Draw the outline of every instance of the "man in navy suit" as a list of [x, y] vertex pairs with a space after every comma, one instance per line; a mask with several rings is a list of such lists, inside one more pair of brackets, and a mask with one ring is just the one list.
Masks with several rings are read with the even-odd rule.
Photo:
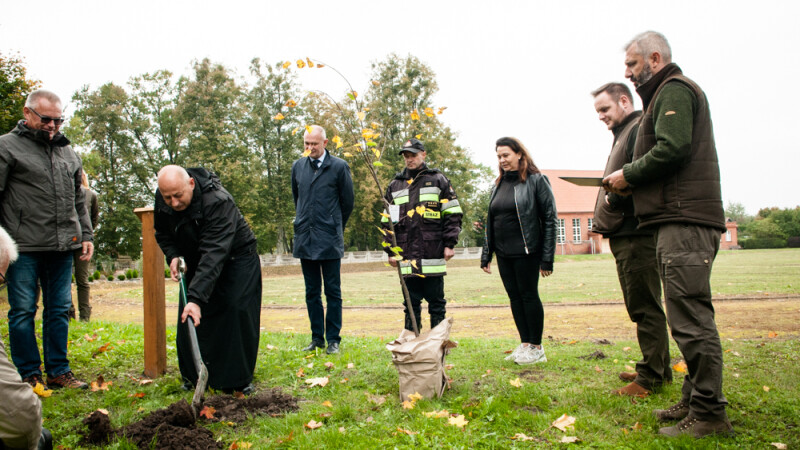
[[[343, 230], [353, 209], [354, 201], [353, 185], [349, 167], [345, 161], [330, 154], [326, 149], [327, 140], [325, 131], [322, 127], [315, 125], [304, 133], [304, 147], [308, 155], [294, 162], [292, 168], [292, 190], [296, 211], [294, 223], [294, 237], [293, 256], [300, 259], [305, 282], [307, 308], [311, 325], [312, 341], [303, 351], [311, 351], [317, 348], [324, 348], [327, 340], [327, 354], [339, 353], [340, 333], [342, 322], [342, 303], [340, 283], [340, 268], [344, 250]], [[323, 278], [327, 307], [326, 316], [321, 299], [321, 292]]]

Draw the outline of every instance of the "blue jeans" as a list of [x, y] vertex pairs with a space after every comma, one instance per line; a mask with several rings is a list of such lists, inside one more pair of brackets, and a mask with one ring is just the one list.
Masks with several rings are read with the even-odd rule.
[[71, 303], [72, 251], [50, 252], [21, 252], [17, 261], [10, 266], [7, 272], [9, 309], [8, 313], [10, 349], [13, 361], [19, 373], [23, 378], [35, 374], [41, 374], [41, 360], [36, 339], [34, 318], [38, 307], [35, 296], [37, 279], [41, 281], [43, 310], [42, 317], [42, 341], [45, 369], [49, 377], [56, 377], [71, 370], [67, 356], [67, 347], [69, 320], [68, 313]]

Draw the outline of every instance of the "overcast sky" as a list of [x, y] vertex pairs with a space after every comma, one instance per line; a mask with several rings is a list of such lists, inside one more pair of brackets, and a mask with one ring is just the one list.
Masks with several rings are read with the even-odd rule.
[[[361, 93], [367, 89], [370, 64], [391, 53], [415, 55], [435, 71], [440, 89], [434, 103], [449, 107], [441, 119], [458, 133], [458, 143], [470, 150], [475, 160], [495, 167], [494, 141], [505, 134], [519, 137], [531, 150], [540, 169], [603, 169], [610, 149], [611, 134], [597, 118], [589, 92], [607, 81], [624, 81], [623, 45], [639, 32], [652, 29], [663, 33], [671, 43], [674, 61], [705, 90], [710, 103], [721, 170], [723, 201], [742, 202], [751, 215], [764, 206], [793, 207], [800, 204], [800, 144], [794, 131], [800, 122], [800, 93], [795, 85], [800, 79], [798, 1], [665, 1], [659, 2], [539, 1], [255, 1], [62, 1], [40, 0], [33, 2], [4, 2], [0, 24], [0, 52], [18, 52], [26, 61], [30, 76], [68, 100], [83, 84], [95, 88], [109, 81], [123, 84], [132, 76], [165, 68], [177, 74], [190, 74], [192, 61], [208, 57], [245, 77], [250, 60], [256, 56], [269, 63], [306, 57], [324, 61], [344, 73]], [[331, 71], [299, 72], [302, 86], [341, 97], [347, 89]]]

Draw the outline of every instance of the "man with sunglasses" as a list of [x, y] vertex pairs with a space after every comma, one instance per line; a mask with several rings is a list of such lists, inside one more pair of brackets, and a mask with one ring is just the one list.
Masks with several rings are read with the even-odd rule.
[[24, 117], [11, 132], [0, 137], [0, 223], [18, 244], [19, 258], [8, 268], [9, 330], [10, 352], [21, 378], [32, 385], [45, 384], [40, 367], [42, 363], [37, 344], [34, 319], [37, 308], [35, 293], [37, 280], [41, 281], [43, 313], [42, 327], [44, 363], [48, 388], [88, 388], [87, 384], [77, 379], [70, 368], [67, 351], [73, 251], [80, 249], [82, 260], [89, 260], [93, 252], [93, 233], [81, 187], [82, 161], [69, 145], [69, 140], [58, 131], [63, 122], [61, 100], [53, 92], [38, 89], [29, 95], [23, 109]]

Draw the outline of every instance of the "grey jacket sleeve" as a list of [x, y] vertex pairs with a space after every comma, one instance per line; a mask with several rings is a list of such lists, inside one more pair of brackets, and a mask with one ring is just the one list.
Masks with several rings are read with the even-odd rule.
[[28, 384], [23, 381], [15, 368], [8, 359], [3, 343], [0, 341], [0, 396], [3, 400], [3, 405], [0, 409], [0, 438], [6, 447], [17, 448], [37, 449], [42, 430], [41, 402]]

